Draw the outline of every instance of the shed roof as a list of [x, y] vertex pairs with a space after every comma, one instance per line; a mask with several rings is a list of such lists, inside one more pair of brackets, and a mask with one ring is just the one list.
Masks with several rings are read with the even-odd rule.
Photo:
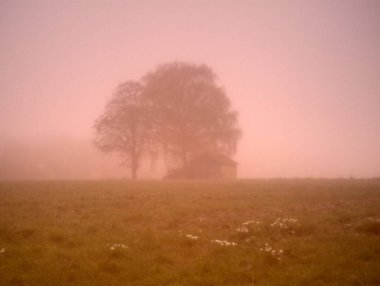
[[234, 166], [238, 164], [233, 160], [230, 158], [222, 154], [221, 154], [204, 153], [197, 157], [188, 164], [193, 165], [197, 165], [195, 164], [205, 163], [217, 165], [225, 165]]

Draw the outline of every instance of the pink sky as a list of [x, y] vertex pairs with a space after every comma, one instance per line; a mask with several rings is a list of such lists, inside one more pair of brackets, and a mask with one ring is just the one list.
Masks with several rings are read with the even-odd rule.
[[365, 177], [380, 176], [380, 0], [367, 0], [241, 1], [194, 0], [184, 1], [138, 0], [134, 1], [58, 0], [1, 0], [0, 5], [0, 138], [16, 138], [29, 142], [35, 138], [48, 138], [57, 134], [91, 139], [93, 121], [102, 112], [107, 99], [118, 83], [130, 79], [137, 79], [160, 63], [178, 61], [208, 64], [218, 75], [240, 117], [240, 124], [244, 134], [236, 154], [240, 177], [331, 177], [348, 176]]

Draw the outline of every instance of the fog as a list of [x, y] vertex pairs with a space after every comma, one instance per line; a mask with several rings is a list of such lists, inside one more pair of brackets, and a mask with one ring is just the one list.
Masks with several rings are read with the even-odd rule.
[[[138, 80], [146, 73], [162, 63], [177, 61], [209, 65], [218, 76], [218, 83], [224, 87], [234, 109], [239, 112], [239, 125], [243, 132], [234, 160], [238, 162], [238, 178], [281, 177], [380, 177], [380, 2], [375, 0], [349, 1], [263, 1], [143, 1], [39, 1], [2, 0], [0, 4], [0, 179], [100, 179], [129, 177], [129, 171], [119, 166], [118, 157], [102, 153], [93, 146], [93, 122], [103, 111], [106, 103], [119, 83], [128, 80]], [[147, 162], [140, 172], [142, 178], [160, 178], [165, 172], [165, 163], [160, 163], [153, 171]]]

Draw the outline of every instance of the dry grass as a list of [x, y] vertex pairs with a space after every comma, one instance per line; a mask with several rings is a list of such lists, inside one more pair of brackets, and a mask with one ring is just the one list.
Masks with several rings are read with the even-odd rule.
[[0, 184], [0, 285], [282, 285], [380, 285], [380, 180], [259, 180], [239, 181], [199, 182], [133, 182], [111, 181], [89, 182], [4, 182]]

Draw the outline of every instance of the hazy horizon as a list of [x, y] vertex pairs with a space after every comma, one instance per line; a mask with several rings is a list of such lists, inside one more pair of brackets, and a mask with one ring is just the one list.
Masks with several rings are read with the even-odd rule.
[[[180, 61], [210, 66], [218, 76], [220, 85], [224, 86], [234, 109], [239, 112], [239, 122], [243, 135], [234, 158], [238, 163], [238, 178], [305, 177], [380, 177], [380, 1], [187, 1], [32, 1], [2, 0], [0, 4], [0, 38], [2, 43], [0, 73], [0, 170], [5, 170], [10, 166], [21, 166], [23, 159], [28, 158], [29, 168], [39, 169], [35, 178], [118, 178], [129, 172], [119, 168], [115, 158], [96, 150], [92, 145], [94, 120], [102, 113], [105, 105], [119, 83], [128, 80], [137, 80], [161, 63]], [[141, 175], [146, 178], [159, 176], [160, 170], [150, 173], [147, 166]], [[43, 173], [49, 164], [56, 165], [54, 173]], [[10, 158], [11, 151], [18, 155], [17, 161]]]

